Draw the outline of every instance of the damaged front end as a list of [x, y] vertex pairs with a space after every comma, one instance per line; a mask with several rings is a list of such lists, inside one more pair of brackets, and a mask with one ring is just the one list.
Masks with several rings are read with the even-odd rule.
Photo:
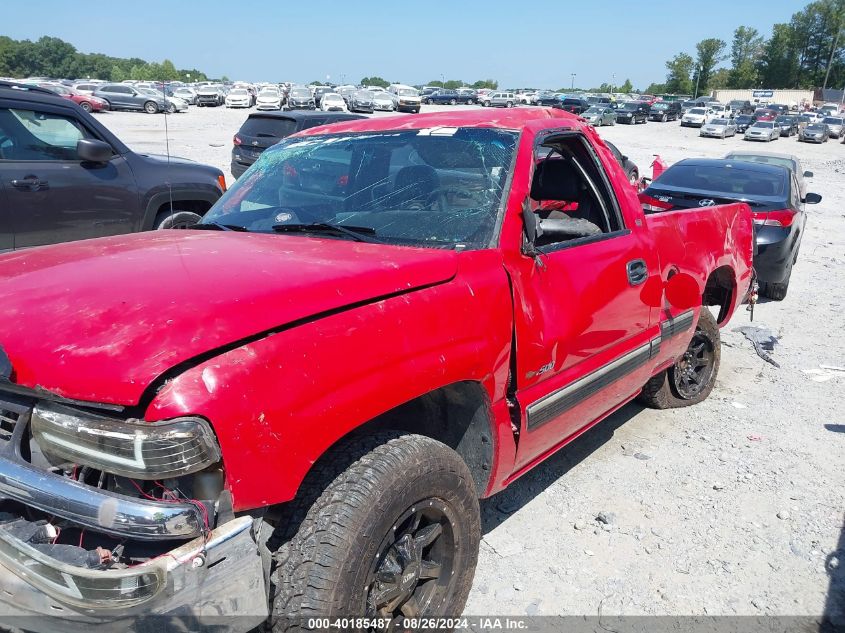
[[70, 406], [0, 391], [0, 623], [23, 626], [16, 616], [28, 616], [24, 628], [37, 631], [105, 629], [133, 630], [142, 615], [187, 618], [196, 625], [205, 620], [229, 630], [249, 630], [267, 618], [266, 572], [254, 532], [253, 516], [234, 517], [228, 492], [224, 491], [220, 451], [210, 425], [200, 418], [182, 418], [153, 424], [135, 419], [123, 419], [93, 406]]

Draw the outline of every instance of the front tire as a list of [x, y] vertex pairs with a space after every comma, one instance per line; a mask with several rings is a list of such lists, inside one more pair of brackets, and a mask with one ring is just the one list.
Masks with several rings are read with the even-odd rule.
[[273, 632], [301, 630], [308, 618], [358, 615], [370, 618], [388, 618], [401, 625], [402, 618], [434, 617], [460, 614], [465, 605], [475, 571], [480, 539], [480, 518], [477, 494], [470, 472], [461, 458], [446, 445], [425, 436], [395, 432], [385, 432], [341, 443], [316, 466], [268, 543], [278, 563], [271, 572]]
[[84, 101], [79, 104], [82, 109], [86, 112], [89, 113], [92, 111], [92, 107], [90, 103], [86, 101]]
[[157, 103], [153, 101], [149, 101], [144, 104], [144, 111], [149, 114], [155, 114], [159, 112], [159, 107]]
[[196, 224], [202, 219], [200, 215], [196, 213], [188, 211], [182, 211], [174, 209], [173, 211], [167, 211], [160, 213], [156, 220], [154, 229], [158, 230], [171, 229], [186, 229], [190, 228]]
[[673, 366], [652, 377], [643, 388], [637, 399], [644, 405], [656, 409], [663, 409], [684, 407], [699, 403], [708, 397], [714, 386], [718, 372], [721, 351], [719, 329], [715, 319], [707, 306], [702, 306], [694, 334], [686, 351]]

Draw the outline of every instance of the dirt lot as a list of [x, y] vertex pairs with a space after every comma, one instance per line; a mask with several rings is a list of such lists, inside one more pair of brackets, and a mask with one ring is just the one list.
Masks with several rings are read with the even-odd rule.
[[[768, 327], [779, 340], [773, 355], [780, 368], [764, 362], [735, 328], [748, 324], [748, 312], [740, 310], [723, 332], [722, 364], [716, 389], [708, 401], [691, 409], [657, 412], [630, 405], [497, 496], [482, 503], [484, 536], [474, 588], [467, 608], [469, 614], [642, 614], [816, 615], [845, 609], [843, 512], [845, 508], [845, 370], [822, 369], [819, 365], [845, 366], [845, 145], [832, 142], [818, 146], [799, 143], [793, 137], [753, 148], [796, 154], [814, 174], [808, 189], [824, 196], [821, 204], [808, 207], [807, 230], [787, 298], [782, 303], [763, 303], [757, 309], [753, 326]], [[741, 139], [699, 139], [697, 131], [673, 123], [601, 128], [601, 134], [613, 141], [649, 175], [652, 154], [660, 153], [669, 163], [692, 156], [719, 157], [732, 148], [749, 148]], [[171, 153], [216, 165], [227, 174], [232, 137], [248, 112], [193, 108], [187, 113], [168, 117]], [[108, 113], [98, 117], [135, 150], [165, 153], [164, 117], [130, 113]], [[607, 523], [595, 520], [602, 512]]]

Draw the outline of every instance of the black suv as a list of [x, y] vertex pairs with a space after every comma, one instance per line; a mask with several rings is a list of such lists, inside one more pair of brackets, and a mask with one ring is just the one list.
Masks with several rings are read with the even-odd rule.
[[258, 158], [263, 151], [290, 135], [305, 129], [332, 123], [364, 118], [360, 115], [340, 112], [305, 111], [271, 112], [258, 112], [250, 114], [233, 139], [231, 169], [232, 175], [236, 178], [242, 175]]
[[616, 117], [617, 123], [621, 123], [634, 124], [638, 122], [646, 123], [650, 113], [650, 107], [648, 103], [644, 102], [625, 102], [616, 109]]
[[670, 121], [676, 121], [680, 119], [682, 115], [682, 108], [680, 102], [672, 102], [658, 101], [651, 105], [648, 117], [650, 120], [663, 122]]
[[0, 251], [67, 241], [128, 233], [157, 228], [185, 228], [197, 222], [225, 190], [224, 174], [218, 169], [181, 159], [152, 156], [132, 152], [97, 120], [76, 104], [45, 89], [0, 81]]

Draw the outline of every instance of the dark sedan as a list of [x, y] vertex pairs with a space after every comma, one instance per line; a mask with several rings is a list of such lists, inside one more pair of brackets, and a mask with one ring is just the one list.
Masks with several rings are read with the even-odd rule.
[[827, 142], [830, 137], [829, 127], [823, 123], [814, 123], [816, 124], [811, 124], [800, 130], [798, 136], [798, 141], [817, 143], [821, 144]]
[[306, 110], [316, 110], [316, 102], [309, 88], [301, 87], [295, 87], [290, 90], [288, 97], [287, 110], [294, 110], [301, 109]]
[[375, 105], [373, 92], [368, 90], [359, 90], [350, 94], [347, 102], [349, 111], [354, 112], [373, 113]]
[[778, 165], [723, 159], [685, 159], [671, 166], [642, 193], [641, 200], [647, 213], [677, 209], [705, 207], [739, 201], [748, 203], [751, 208], [755, 227], [756, 252], [754, 258], [754, 267], [760, 286], [761, 294], [774, 300], [782, 300], [786, 295], [793, 266], [797, 259], [806, 220], [803, 205], [821, 202], [821, 195], [809, 193], [802, 199], [796, 177], [788, 168]]
[[548, 92], [539, 92], [535, 98], [535, 105], [546, 107], [553, 107], [562, 100], [565, 96], [558, 93]]
[[741, 114], [735, 118], [734, 121], [737, 127], [737, 133], [744, 134], [748, 127], [754, 124], [757, 120], [755, 115], [751, 114]]
[[798, 133], [799, 129], [799, 125], [796, 117], [782, 115], [775, 118], [775, 123], [780, 129], [780, 133], [781, 137], [789, 137]]

